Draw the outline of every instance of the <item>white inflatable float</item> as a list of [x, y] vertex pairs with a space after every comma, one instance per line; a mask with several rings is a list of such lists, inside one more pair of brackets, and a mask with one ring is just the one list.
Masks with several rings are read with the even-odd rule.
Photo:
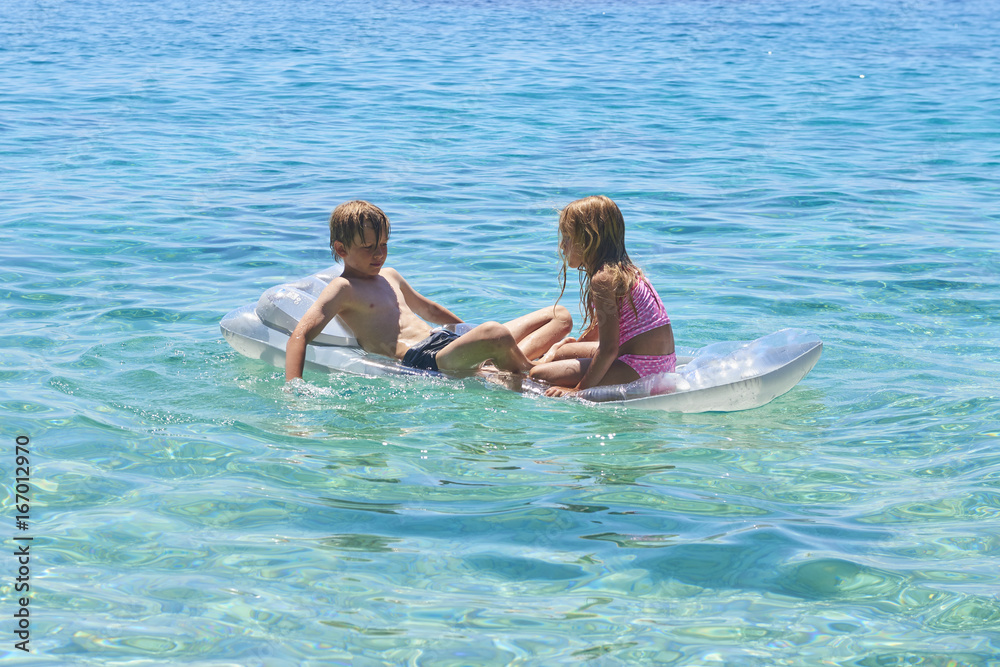
[[[723, 342], [696, 349], [677, 348], [677, 372], [654, 375], [628, 384], [592, 388], [575, 394], [575, 398], [587, 403], [679, 412], [736, 411], [759, 407], [789, 391], [814, 367], [822, 352], [822, 342], [815, 335], [797, 329], [785, 329], [750, 342]], [[235, 309], [223, 318], [220, 327], [227, 342], [241, 354], [283, 369], [286, 343], [298, 320], [329, 282], [340, 274], [341, 266], [336, 265], [298, 281], [270, 288], [263, 293], [258, 302]], [[369, 376], [392, 375], [442, 375], [434, 372], [407, 368], [390, 358], [369, 354], [360, 348], [352, 332], [336, 317], [306, 349], [306, 369], [323, 371], [340, 371]], [[523, 380], [522, 390], [535, 393], [544, 391], [544, 387], [529, 380]], [[456, 325], [459, 334], [469, 329], [470, 324]]]

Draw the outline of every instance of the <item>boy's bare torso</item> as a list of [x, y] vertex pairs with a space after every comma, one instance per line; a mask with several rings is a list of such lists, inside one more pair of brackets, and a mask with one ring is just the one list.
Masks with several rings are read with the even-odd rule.
[[384, 268], [381, 273], [371, 278], [337, 277], [325, 288], [318, 300], [328, 302], [336, 298], [340, 303], [339, 315], [352, 331], [362, 348], [369, 352], [399, 359], [403, 357], [408, 349], [430, 335], [431, 327], [416, 315], [407, 304], [401, 290], [399, 274], [394, 269]]

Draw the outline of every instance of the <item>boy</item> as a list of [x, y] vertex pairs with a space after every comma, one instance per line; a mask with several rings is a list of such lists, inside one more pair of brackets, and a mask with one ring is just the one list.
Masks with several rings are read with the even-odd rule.
[[471, 370], [490, 359], [499, 370], [525, 374], [533, 365], [530, 359], [541, 355], [568, 333], [573, 322], [565, 307], [545, 308], [503, 325], [495, 322], [482, 324], [462, 336], [443, 330], [433, 331], [427, 323], [448, 324], [462, 322], [451, 311], [419, 294], [393, 269], [385, 267], [390, 226], [387, 216], [377, 207], [365, 201], [352, 201], [337, 206], [330, 218], [330, 245], [335, 258], [345, 263], [342, 275], [332, 280], [300, 320], [286, 346], [286, 382], [302, 376], [306, 346], [338, 314], [354, 333], [361, 347], [371, 353], [392, 357], [413, 368], [448, 371]]

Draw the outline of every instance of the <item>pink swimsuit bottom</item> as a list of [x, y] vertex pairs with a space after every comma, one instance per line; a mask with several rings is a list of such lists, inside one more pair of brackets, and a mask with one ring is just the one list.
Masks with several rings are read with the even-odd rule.
[[633, 369], [642, 378], [655, 374], [661, 373], [674, 372], [676, 367], [676, 354], [672, 353], [667, 355], [641, 355], [627, 354], [621, 355], [617, 358]]
[[[634, 284], [631, 292], [634, 305], [634, 310], [625, 299], [619, 300], [619, 346], [624, 345], [626, 341], [655, 328], [671, 324], [670, 320], [659, 296], [648, 280], [642, 278]], [[676, 354], [672, 353], [667, 355], [652, 355], [622, 354], [617, 358], [633, 369], [642, 378], [658, 373], [673, 372], [676, 367]]]

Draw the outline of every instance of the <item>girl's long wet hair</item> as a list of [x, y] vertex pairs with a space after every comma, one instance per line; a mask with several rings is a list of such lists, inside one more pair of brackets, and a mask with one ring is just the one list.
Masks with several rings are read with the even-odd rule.
[[[642, 277], [642, 271], [631, 262], [625, 247], [625, 229], [623, 217], [617, 205], [608, 196], [596, 195], [573, 201], [560, 211], [559, 228], [561, 237], [573, 243], [583, 250], [580, 276], [581, 286], [581, 308], [583, 315], [583, 332], [589, 331], [597, 322], [595, 306], [591, 288], [591, 278], [602, 269], [608, 271], [613, 281], [616, 296], [619, 302], [627, 296], [634, 311], [635, 307], [630, 291]], [[563, 257], [563, 265], [561, 277], [562, 287], [560, 299], [565, 290], [567, 278], [567, 259], [560, 244], [560, 252]]]

